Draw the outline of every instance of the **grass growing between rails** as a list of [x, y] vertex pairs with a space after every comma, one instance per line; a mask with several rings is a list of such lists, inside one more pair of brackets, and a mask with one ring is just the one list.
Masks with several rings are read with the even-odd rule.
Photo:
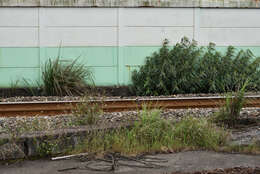
[[98, 115], [102, 115], [103, 112], [101, 107], [100, 105], [96, 103], [92, 103], [90, 99], [90, 94], [89, 96], [85, 95], [87, 96], [83, 97], [82, 101], [83, 102], [76, 105], [75, 109], [72, 110], [74, 117], [74, 121], [73, 119], [74, 125], [79, 125], [77, 126], [84, 125], [93, 125], [97, 124], [97, 123], [99, 119]]
[[228, 134], [223, 128], [216, 127], [214, 123], [209, 122], [205, 119], [198, 119], [190, 117], [187, 117], [181, 121], [176, 123], [172, 123], [164, 119], [160, 118], [160, 110], [147, 110], [145, 109], [140, 112], [140, 120], [135, 122], [133, 128], [125, 128], [109, 131], [100, 131], [91, 133], [85, 141], [73, 150], [71, 153], [89, 152], [95, 153], [118, 152], [122, 154], [132, 155], [136, 154], [145, 153], [170, 152], [180, 151], [185, 149], [196, 149], [217, 150], [221, 146], [225, 145]]

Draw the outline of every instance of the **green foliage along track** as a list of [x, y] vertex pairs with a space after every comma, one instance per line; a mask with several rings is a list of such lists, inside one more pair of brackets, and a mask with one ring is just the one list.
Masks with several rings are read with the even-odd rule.
[[167, 95], [183, 93], [220, 93], [228, 91], [234, 91], [239, 88], [248, 80], [247, 90], [259, 90], [260, 85], [260, 57], [256, 58], [250, 50], [242, 50], [238, 51], [230, 45], [224, 55], [217, 51], [214, 44], [211, 42], [207, 48], [199, 47], [195, 41], [189, 41], [185, 36], [181, 41], [172, 47], [168, 46], [168, 42], [166, 39], [159, 52], [154, 52], [151, 56], [146, 58], [145, 64], [141, 66], [139, 70], [135, 70], [132, 75], [132, 80], [133, 84], [131, 88], [136, 95]]

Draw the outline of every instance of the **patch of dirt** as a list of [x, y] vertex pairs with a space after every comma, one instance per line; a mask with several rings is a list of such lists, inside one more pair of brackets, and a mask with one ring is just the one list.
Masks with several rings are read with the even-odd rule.
[[229, 129], [238, 130], [242, 130], [252, 127], [260, 126], [260, 117], [254, 117], [250, 116], [252, 117], [243, 118], [239, 118], [233, 123], [229, 121], [231, 120], [227, 120], [226, 125]]
[[252, 143], [259, 144], [260, 147], [260, 119], [259, 115], [258, 117], [246, 116], [248, 117], [240, 118], [235, 125], [230, 129], [231, 133], [231, 144], [242, 145], [247, 145], [245, 146], [252, 144]]
[[223, 123], [227, 126], [224, 126], [230, 129], [235, 129], [239, 130], [248, 128], [249, 127], [259, 126], [260, 124], [260, 118], [254, 117], [250, 116], [252, 117], [240, 118], [239, 118], [233, 122], [230, 120], [224, 120], [220, 125], [220, 127]]
[[[1, 99], [0, 102], [13, 102], [34, 101], [59, 101], [78, 100], [78, 99], [83, 96], [45, 96], [42, 89], [37, 87], [25, 88], [21, 88], [15, 87], [17, 88], [0, 88], [0, 95]], [[165, 96], [136, 96], [133, 94], [128, 86], [96, 86], [98, 87], [91, 88], [87, 87], [83, 90], [91, 94], [91, 96], [97, 97], [116, 98], [169, 98], [196, 97], [206, 97], [221, 96], [225, 96], [225, 94], [221, 93], [208, 93], [186, 94], [177, 94]], [[256, 91], [252, 91], [250, 92], [246, 92], [245, 96], [253, 96], [260, 95], [260, 91], [254, 92]]]
[[[0, 97], [4, 98], [15, 97], [23, 97], [40, 96], [44, 96], [43, 91], [41, 88], [36, 87], [26, 88], [27, 87], [21, 88], [23, 87], [19, 88], [18, 87], [14, 88], [0, 88]], [[129, 87], [127, 86], [99, 86], [101, 87], [96, 87], [93, 89], [86, 87], [85, 91], [89, 91], [96, 96], [101, 96], [99, 95], [106, 96], [125, 96], [123, 97], [133, 96], [133, 95], [130, 91]]]
[[257, 126], [259, 123], [260, 119], [258, 118], [241, 118], [243, 119], [238, 119], [237, 123], [236, 127], [237, 125], [237, 128], [242, 128], [250, 126]]

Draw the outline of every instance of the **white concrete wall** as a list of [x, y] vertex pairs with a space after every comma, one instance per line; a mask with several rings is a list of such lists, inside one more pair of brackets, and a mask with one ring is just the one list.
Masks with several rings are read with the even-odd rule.
[[173, 41], [179, 41], [181, 37], [186, 36], [193, 39], [193, 8], [164, 8], [166, 9], [161, 8], [157, 9], [147, 8], [127, 8], [120, 10], [120, 14], [121, 22], [119, 30], [122, 30], [121, 34], [122, 40], [122, 46], [152, 46], [161, 45], [162, 41], [166, 38]]
[[38, 13], [38, 9], [36, 8], [20, 9], [22, 8], [0, 8], [0, 47], [33, 47], [38, 46]]
[[217, 9], [211, 8], [207, 9], [185, 8], [0, 8], [0, 47], [51, 47], [60, 45], [65, 46], [151, 46], [160, 45], [163, 39], [167, 38], [174, 42], [179, 41], [181, 37], [185, 36], [195, 39], [202, 45], [207, 45], [210, 41], [222, 46], [230, 45], [241, 46], [260, 46], [260, 9]]
[[219, 46], [225, 46], [229, 45], [240, 46], [260, 46], [260, 9], [200, 9], [200, 20], [199, 43], [202, 45], [206, 45], [210, 42], [214, 42]]
[[45, 9], [40, 9], [44, 11], [42, 18], [43, 23], [45, 32], [42, 38], [42, 42], [43, 46], [58, 46], [61, 41], [63, 46], [117, 46], [117, 9], [109, 8], [100, 9], [88, 8], [47, 8]]

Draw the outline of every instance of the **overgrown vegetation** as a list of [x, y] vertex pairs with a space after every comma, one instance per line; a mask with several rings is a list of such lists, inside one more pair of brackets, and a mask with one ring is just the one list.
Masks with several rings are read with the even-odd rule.
[[[58, 149], [58, 145], [60, 140], [58, 139], [57, 139], [53, 142], [46, 140], [39, 141], [38, 139], [38, 145], [36, 150], [38, 155], [41, 157], [51, 156], [53, 153], [54, 155], [55, 149]], [[35, 140], [36, 145], [37, 144], [37, 140]]]
[[209, 149], [213, 150], [220, 146], [225, 144], [227, 136], [227, 133], [223, 129], [217, 128], [214, 124], [203, 119], [201, 120], [190, 117], [188, 117], [181, 121], [174, 124], [164, 119], [160, 118], [160, 110], [145, 110], [140, 113], [140, 120], [135, 122], [134, 126], [130, 129], [124, 128], [111, 131], [102, 131], [94, 132], [79, 146], [76, 149], [73, 153], [78, 152], [94, 152], [98, 153], [113, 152], [118, 152], [124, 154], [135, 154], [149, 152], [178, 151], [182, 149], [193, 149], [197, 148], [202, 149]]
[[[124, 127], [119, 129], [101, 130], [93, 130], [86, 135], [83, 140], [81, 138], [76, 147], [70, 145], [71, 137], [65, 137], [61, 136], [55, 137], [44, 137], [44, 139], [35, 141], [37, 147], [36, 152], [42, 157], [47, 156], [51, 156], [57, 153], [66, 153], [73, 154], [83, 152], [102, 154], [111, 153], [118, 153], [124, 155], [132, 155], [148, 153], [167, 152], [175, 152], [183, 150], [211, 150], [229, 152], [238, 152], [259, 154], [260, 152], [258, 141], [248, 146], [232, 145], [228, 142], [229, 134], [222, 126], [222, 123], [217, 126], [213, 121], [209, 121], [205, 118], [195, 118], [191, 116], [187, 116], [179, 121], [172, 121], [166, 120], [161, 117], [161, 111], [158, 109], [151, 110], [146, 107], [138, 113], [139, 119], [135, 121], [133, 126], [129, 127]], [[72, 121], [72, 125], [92, 125], [97, 123], [98, 113], [100, 113], [100, 109], [89, 103], [85, 103], [85, 105], [79, 105], [80, 109], [76, 111], [79, 113]], [[21, 127], [9, 130], [12, 135], [12, 140], [14, 144], [18, 142], [18, 138], [21, 134], [26, 132], [44, 130], [48, 129], [46, 123], [41, 120], [36, 120], [31, 123], [25, 124]], [[239, 113], [238, 111], [240, 107], [231, 103], [231, 107], [238, 108], [236, 109], [228, 109], [229, 113]], [[236, 110], [237, 111], [229, 112], [232, 110]]]
[[102, 110], [99, 104], [91, 102], [90, 98], [87, 96], [85, 96], [82, 101], [81, 103], [77, 104], [74, 110], [73, 111], [74, 118], [73, 123], [75, 125], [93, 125], [97, 123], [99, 118], [98, 116], [102, 114]]
[[181, 41], [172, 47], [170, 47], [166, 39], [162, 47], [158, 52], [154, 52], [151, 56], [147, 57], [144, 65], [137, 71], [133, 71], [132, 78], [133, 85], [131, 87], [132, 91], [137, 95], [166, 95], [182, 93], [220, 93], [228, 91], [234, 91], [245, 83], [245, 81], [249, 79], [246, 89], [253, 90], [259, 90], [260, 86], [260, 77], [259, 79], [260, 71], [260, 57], [255, 57], [250, 50], [237, 50], [231, 46], [228, 47], [226, 53], [223, 54], [218, 51], [212, 42], [207, 48], [199, 47], [195, 41], [189, 41], [185, 36]]
[[223, 107], [220, 108], [219, 112], [218, 112], [214, 115], [213, 120], [217, 123], [221, 123], [226, 125], [229, 127], [234, 127], [237, 123], [239, 119], [241, 110], [243, 106], [245, 103], [245, 99], [244, 97], [245, 93], [245, 89], [247, 85], [247, 82], [245, 82], [245, 83], [241, 89], [237, 91], [233, 96], [232, 93], [231, 93], [226, 96], [226, 101]]
[[219, 127], [218, 128], [215, 124], [209, 123], [207, 119], [203, 118], [198, 119], [196, 118], [191, 117], [187, 117], [175, 125], [174, 134], [175, 138], [178, 140], [185, 146], [199, 147], [205, 149], [211, 149], [215, 150], [220, 146], [225, 145], [227, 136], [228, 135], [224, 130], [223, 128]]
[[69, 63], [64, 63], [60, 62], [60, 56], [59, 56], [54, 60], [49, 59], [45, 64], [43, 68], [42, 77], [43, 87], [43, 91], [45, 95], [55, 96], [76, 95], [80, 95], [84, 94], [84, 89], [85, 91], [86, 87], [93, 84], [92, 74], [91, 71], [82, 64], [78, 64], [76, 58], [73, 62]]

